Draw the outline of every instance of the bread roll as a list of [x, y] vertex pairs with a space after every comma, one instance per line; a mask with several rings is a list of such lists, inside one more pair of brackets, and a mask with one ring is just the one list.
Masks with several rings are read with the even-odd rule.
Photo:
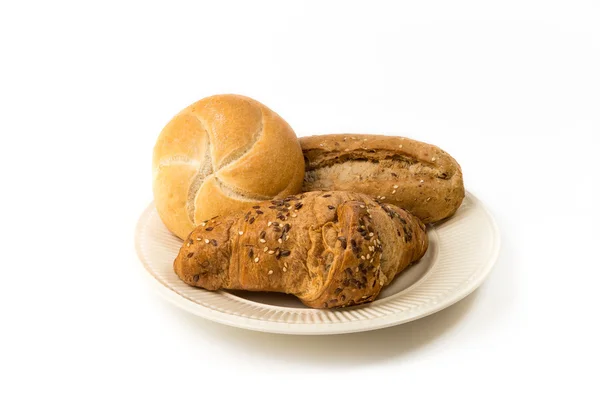
[[461, 169], [458, 163], [447, 153], [435, 146], [406, 138], [378, 135], [343, 134], [333, 134], [320, 136], [302, 137], [300, 140], [307, 167], [302, 191], [329, 190], [354, 191], [364, 193], [407, 210], [426, 223], [436, 222], [453, 215], [462, 203], [465, 193]]
[[304, 164], [301, 150], [292, 128], [277, 114], [262, 104], [250, 98], [238, 95], [215, 95], [201, 100], [187, 107], [173, 118], [162, 131], [154, 148], [153, 161], [153, 189], [155, 205], [162, 220], [168, 229], [183, 240], [199, 222], [228, 212], [246, 208], [266, 199], [281, 198], [300, 191], [304, 173]]
[[348, 192], [309, 192], [279, 200], [263, 202], [244, 211], [217, 217], [196, 228], [184, 243], [174, 263], [174, 271], [187, 284], [212, 290], [227, 289], [280, 292], [295, 295], [307, 305], [316, 308], [328, 308], [341, 307], [373, 301], [384, 287], [400, 272], [423, 256], [429, 246], [424, 224], [409, 213], [392, 205], [378, 203], [366, 195]]

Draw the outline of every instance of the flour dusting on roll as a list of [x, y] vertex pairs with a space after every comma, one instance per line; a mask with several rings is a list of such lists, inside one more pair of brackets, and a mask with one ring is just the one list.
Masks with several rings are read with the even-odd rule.
[[301, 138], [300, 142], [306, 162], [306, 172], [303, 191], [330, 190], [352, 191], [369, 195], [381, 201], [395, 205], [407, 210], [426, 223], [436, 222], [453, 215], [462, 203], [465, 193], [461, 168], [454, 158], [436, 146], [403, 137], [355, 134], [331, 134]]

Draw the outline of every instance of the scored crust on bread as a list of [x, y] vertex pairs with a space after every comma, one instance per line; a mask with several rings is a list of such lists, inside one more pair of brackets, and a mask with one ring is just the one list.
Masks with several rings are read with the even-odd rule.
[[310, 192], [275, 200], [262, 202], [243, 211], [216, 217], [198, 226], [184, 242], [174, 263], [174, 271], [186, 284], [211, 290], [226, 289], [279, 292], [295, 295], [306, 305], [316, 308], [344, 307], [373, 301], [379, 294], [382, 288], [390, 283], [398, 273], [423, 256], [429, 246], [424, 224], [410, 213], [395, 206], [378, 202], [363, 194], [347, 192]]
[[370, 195], [383, 202], [393, 204], [409, 211], [426, 223], [433, 223], [453, 215], [462, 203], [465, 193], [461, 168], [454, 158], [436, 146], [403, 137], [376, 135], [348, 134], [331, 134], [299, 138], [305, 160], [305, 177], [302, 191], [329, 190], [339, 190], [359, 192]]
[[279, 198], [299, 192], [304, 174], [304, 164], [301, 150], [294, 131], [280, 116], [262, 104], [250, 98], [238, 95], [217, 95], [200, 100], [181, 111], [163, 129], [154, 147], [153, 160], [153, 190], [156, 207], [161, 218], [168, 229], [183, 240], [199, 222], [215, 216], [246, 207], [266, 199]]

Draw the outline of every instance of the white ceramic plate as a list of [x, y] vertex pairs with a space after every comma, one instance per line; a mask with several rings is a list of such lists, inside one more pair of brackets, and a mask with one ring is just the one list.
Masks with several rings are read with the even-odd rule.
[[136, 229], [135, 243], [138, 255], [154, 286], [164, 297], [183, 309], [210, 320], [237, 327], [274, 333], [297, 334], [334, 334], [356, 332], [377, 329], [400, 324], [423, 317], [450, 306], [474, 291], [483, 281], [490, 271], [498, 255], [500, 243], [499, 233], [494, 220], [477, 198], [468, 193], [461, 207], [453, 217], [441, 224], [429, 226], [430, 245], [425, 257], [399, 275], [373, 303], [337, 310], [320, 310], [307, 308], [295, 297], [282, 294], [241, 292], [212, 292], [189, 286], [182, 282], [173, 271], [172, 264], [180, 248], [182, 241], [170, 233], [163, 224], [152, 203], [141, 216]]

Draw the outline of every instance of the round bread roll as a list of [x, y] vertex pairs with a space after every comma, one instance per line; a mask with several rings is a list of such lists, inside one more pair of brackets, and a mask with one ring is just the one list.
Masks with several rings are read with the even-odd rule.
[[163, 222], [172, 233], [183, 239], [199, 224], [208, 219], [234, 211], [247, 208], [261, 201], [288, 196], [299, 192], [304, 178], [304, 161], [302, 151], [294, 131], [280, 116], [262, 104], [250, 98], [238, 95], [215, 95], [198, 101], [177, 114], [163, 129], [154, 148], [153, 159], [153, 189], [155, 205]]

